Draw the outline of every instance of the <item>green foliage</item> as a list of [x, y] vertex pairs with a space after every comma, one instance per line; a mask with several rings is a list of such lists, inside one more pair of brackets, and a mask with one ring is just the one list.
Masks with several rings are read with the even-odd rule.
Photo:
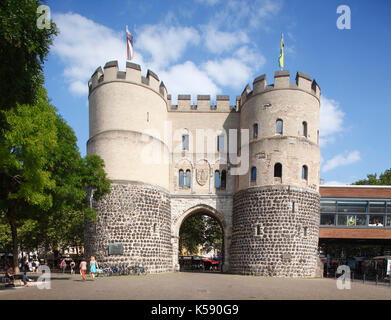
[[24, 202], [29, 205], [39, 206], [41, 209], [46, 210], [52, 206], [52, 198], [48, 190], [52, 190], [55, 186], [55, 182], [52, 178], [51, 173], [45, 169], [50, 162], [49, 158], [50, 152], [56, 147], [57, 133], [55, 122], [56, 117], [55, 110], [47, 101], [46, 92], [41, 88], [37, 104], [33, 105], [18, 105], [14, 108], [2, 112], [8, 124], [8, 130], [2, 128], [1, 133], [3, 139], [0, 144], [0, 167], [2, 171], [0, 174], [1, 191], [2, 189], [0, 208], [8, 208], [18, 202]]
[[7, 109], [16, 105], [16, 103], [23, 104], [35, 104], [38, 99], [38, 94], [44, 82], [42, 65], [47, 56], [54, 37], [57, 33], [56, 25], [53, 22], [50, 29], [39, 29], [37, 26], [37, 8], [41, 3], [37, 0], [1, 0], [0, 3], [0, 103], [0, 109]]
[[385, 172], [380, 174], [379, 177], [380, 178], [377, 178], [377, 174], [368, 174], [366, 179], [359, 180], [353, 183], [353, 185], [391, 185], [391, 169], [387, 169], [389, 170], [385, 170]]
[[180, 230], [179, 237], [179, 248], [181, 252], [185, 248], [191, 254], [198, 254], [198, 247], [201, 245], [204, 250], [209, 251], [213, 249], [217, 250], [220, 254], [222, 250], [222, 241], [223, 239], [222, 230], [217, 220], [211, 217], [204, 215], [195, 215], [186, 219], [182, 224]]

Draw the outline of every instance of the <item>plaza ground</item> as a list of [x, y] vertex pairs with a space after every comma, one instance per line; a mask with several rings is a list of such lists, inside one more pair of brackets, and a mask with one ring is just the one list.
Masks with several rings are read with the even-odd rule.
[[175, 273], [135, 276], [101, 277], [93, 280], [88, 276], [86, 281], [82, 281], [80, 275], [60, 274], [52, 274], [51, 289], [39, 289], [35, 286], [30, 287], [10, 288], [0, 290], [0, 300], [79, 300], [92, 299], [115, 300], [193, 300], [243, 300], [293, 299], [306, 300], [342, 300], [346, 299], [353, 300], [391, 300], [391, 287], [359, 282], [351, 282], [351, 290], [338, 290], [335, 279], [296, 279], [270, 278], [224, 274], [202, 273], [182, 273]]

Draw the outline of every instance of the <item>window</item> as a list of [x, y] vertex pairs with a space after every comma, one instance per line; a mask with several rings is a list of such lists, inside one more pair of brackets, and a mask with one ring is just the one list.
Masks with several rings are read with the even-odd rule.
[[317, 130], [317, 144], [319, 144], [319, 130]]
[[277, 177], [282, 178], [282, 167], [281, 163], [276, 163], [274, 167], [274, 177]]
[[224, 135], [219, 135], [217, 138], [217, 151], [223, 152], [224, 150]]
[[257, 175], [257, 171], [256, 167], [252, 167], [251, 170], [251, 181], [256, 181]]
[[302, 124], [302, 135], [305, 137], [307, 137], [307, 122], [304, 121]]
[[320, 205], [320, 212], [323, 213], [335, 213], [336, 211], [336, 201], [327, 201], [321, 200]]
[[258, 136], [258, 125], [256, 122], [253, 126], [253, 137], [255, 140]]
[[182, 188], [184, 187], [184, 174], [183, 170], [179, 170], [179, 187]]
[[215, 172], [215, 187], [216, 189], [220, 188], [221, 183], [220, 178], [220, 173], [217, 169]]
[[371, 201], [369, 204], [369, 212], [372, 213], [385, 213], [386, 211], [385, 202]]
[[182, 149], [185, 150], [189, 150], [189, 135], [187, 134], [183, 135], [182, 136]]
[[221, 184], [220, 188], [222, 189], [226, 189], [226, 170], [222, 170], [221, 177]]
[[149, 112], [147, 112], [147, 122], [149, 122]]
[[262, 228], [260, 224], [259, 224], [257, 225], [256, 226], [256, 236], [258, 236], [262, 235]]
[[338, 201], [338, 212], [341, 213], [366, 213], [367, 209], [367, 202], [365, 201]]
[[190, 188], [191, 182], [191, 172], [188, 168], [188, 170], [186, 170], [186, 174], [185, 178], [186, 182], [186, 187]]
[[335, 215], [333, 214], [321, 214], [320, 224], [323, 225], [334, 225], [335, 223]]
[[276, 122], [276, 133], [279, 134], [283, 134], [283, 120], [279, 119]]
[[305, 164], [302, 168], [302, 179], [307, 180], [308, 180], [308, 168]]
[[370, 215], [369, 218], [369, 222], [368, 226], [379, 227], [383, 227], [384, 225], [384, 216], [382, 215]]

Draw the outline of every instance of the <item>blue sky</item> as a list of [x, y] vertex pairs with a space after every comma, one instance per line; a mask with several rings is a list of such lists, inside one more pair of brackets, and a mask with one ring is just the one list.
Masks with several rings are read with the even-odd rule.
[[[53, 104], [76, 133], [80, 150], [84, 156], [88, 137], [88, 108], [87, 81], [96, 68], [111, 60], [119, 60], [120, 69], [124, 70], [126, 57], [125, 28], [127, 24], [134, 37], [135, 57], [133, 62], [141, 64], [144, 76], [148, 68], [157, 73], [171, 94], [191, 94], [194, 100], [197, 94], [226, 94], [231, 96], [231, 105], [249, 82], [261, 74], [267, 74], [268, 83], [272, 83], [274, 73], [278, 68], [278, 58], [281, 33], [285, 35], [285, 69], [290, 70], [292, 83], [297, 71], [302, 71], [316, 79], [321, 88], [322, 95], [320, 128], [322, 161], [321, 166], [321, 176], [327, 184], [350, 183], [365, 177], [367, 173], [379, 173], [391, 167], [390, 129], [391, 101], [389, 94], [391, 88], [390, 43], [391, 19], [387, 16], [391, 11], [391, 1], [343, 0], [338, 1], [290, 0], [257, 0], [249, 1], [229, 0], [147, 1], [111, 1], [49, 0], [46, 4], [50, 7], [52, 20], [59, 26], [60, 34], [55, 41], [45, 66], [46, 87]], [[351, 13], [351, 29], [337, 29], [337, 8], [341, 5], [349, 6]]]

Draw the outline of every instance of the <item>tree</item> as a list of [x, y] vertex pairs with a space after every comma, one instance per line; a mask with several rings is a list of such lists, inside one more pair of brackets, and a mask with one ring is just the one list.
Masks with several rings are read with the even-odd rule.
[[377, 178], [377, 174], [368, 174], [366, 179], [359, 180], [353, 183], [353, 185], [391, 185], [391, 169], [388, 169], [379, 175], [379, 178]]
[[24, 104], [35, 104], [39, 98], [39, 92], [44, 82], [43, 71], [43, 63], [47, 56], [54, 37], [57, 33], [56, 25], [52, 22], [50, 29], [36, 27], [38, 16], [37, 9], [41, 3], [37, 0], [1, 0], [0, 5], [0, 109], [8, 109], [17, 105], [15, 103]]
[[221, 252], [222, 248], [222, 230], [217, 220], [209, 216], [203, 215], [195, 215], [186, 219], [182, 224], [180, 230], [179, 237], [179, 248], [182, 253], [182, 249], [187, 249], [190, 254], [194, 254], [198, 253], [199, 246], [203, 246], [201, 247], [208, 252], [214, 249], [218, 251], [216, 252]]
[[203, 217], [202, 215], [195, 215], [188, 218], [182, 223], [179, 234], [179, 248], [181, 253], [186, 247], [188, 253], [192, 254], [196, 254], [198, 251], [198, 246], [203, 244], [204, 240], [204, 229], [205, 229]]
[[17, 220], [27, 218], [29, 207], [34, 206], [43, 210], [48, 210], [52, 204], [52, 196], [48, 191], [55, 187], [55, 182], [51, 177], [51, 173], [46, 170], [50, 161], [50, 153], [56, 147], [57, 133], [55, 123], [56, 115], [55, 110], [48, 102], [45, 89], [41, 88], [39, 94], [37, 103], [33, 105], [20, 105], [5, 111], [1, 111], [7, 123], [7, 129], [2, 128], [0, 132], [3, 138], [0, 144], [0, 183], [1, 187], [0, 208], [5, 214], [10, 225], [13, 245], [14, 264], [17, 268], [18, 245], [17, 234]]

